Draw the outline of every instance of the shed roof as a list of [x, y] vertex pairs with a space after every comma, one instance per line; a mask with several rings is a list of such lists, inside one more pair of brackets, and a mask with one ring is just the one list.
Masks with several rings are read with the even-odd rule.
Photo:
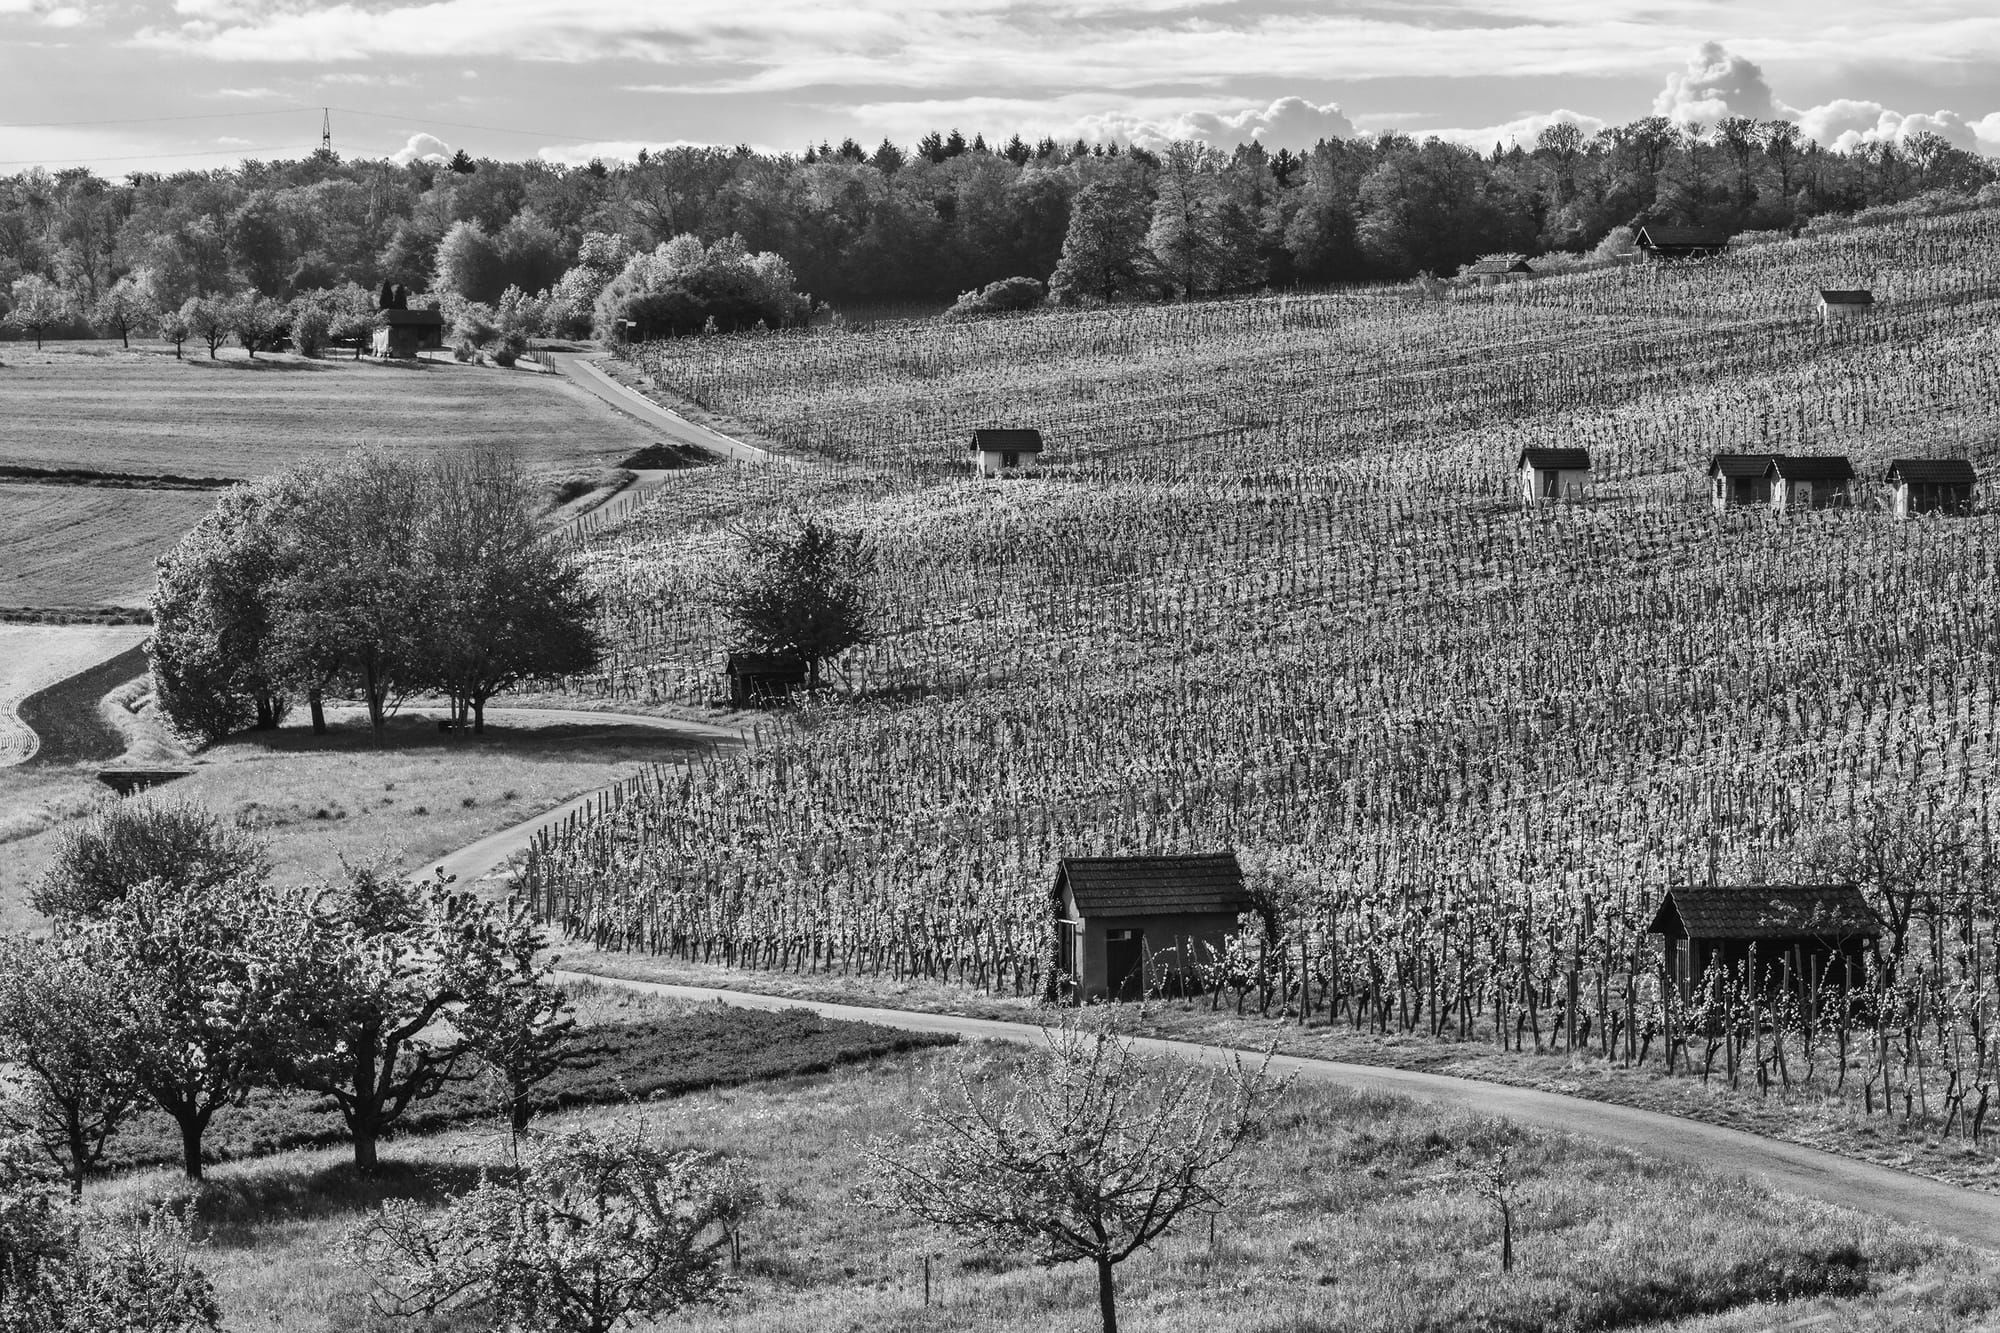
[[1718, 454], [1714, 456], [1709, 472], [1711, 477], [1761, 477], [1766, 475], [1772, 462], [1783, 455], [1761, 454]]
[[1885, 479], [1891, 483], [1908, 482], [1924, 484], [1976, 485], [1978, 477], [1969, 459], [1959, 458], [1938, 459], [1896, 459], [1889, 463]]
[[1763, 885], [1710, 887], [1677, 886], [1668, 890], [1648, 931], [1674, 938], [1732, 939], [1879, 938], [1881, 925], [1856, 885]]
[[1532, 274], [1534, 270], [1526, 260], [1521, 258], [1498, 257], [1479, 260], [1464, 270], [1467, 275], [1522, 273]]
[[1544, 448], [1531, 447], [1523, 449], [1517, 462], [1517, 470], [1530, 466], [1539, 470], [1571, 471], [1576, 470], [1589, 471], [1592, 465], [1589, 450], [1580, 448]]
[[1828, 305], [1854, 305], [1859, 306], [1872, 305], [1874, 300], [1871, 289], [1820, 289], [1818, 293], [1821, 302]]
[[1253, 908], [1235, 852], [1227, 852], [1181, 855], [1065, 858], [1059, 862], [1054, 892], [1060, 895], [1066, 885], [1082, 917], [1200, 914], [1239, 914]]
[[988, 428], [974, 430], [970, 452], [1015, 452], [1040, 453], [1044, 447], [1041, 433], [1038, 429], [1021, 428]]
[[442, 314], [436, 310], [383, 309], [377, 312], [378, 323], [383, 325], [398, 326], [440, 327], [445, 323]]
[[1639, 229], [1637, 240], [1640, 245], [1656, 248], [1724, 248], [1728, 243], [1730, 235], [1719, 228], [1707, 227], [1646, 224]]
[[809, 671], [809, 665], [803, 658], [783, 653], [731, 653], [726, 658], [725, 673], [795, 678], [803, 681]]
[[1780, 455], [1773, 458], [1769, 466], [1769, 473], [1787, 481], [1852, 481], [1856, 474], [1847, 456]]

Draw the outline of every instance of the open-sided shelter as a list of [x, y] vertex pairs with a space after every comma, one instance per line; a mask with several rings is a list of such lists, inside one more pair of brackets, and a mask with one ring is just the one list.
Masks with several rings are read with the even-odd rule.
[[1065, 858], [1059, 862], [1052, 892], [1056, 937], [1054, 943], [1057, 998], [1078, 1001], [1104, 998], [1133, 999], [1163, 990], [1195, 988], [1192, 967], [1236, 932], [1240, 915], [1255, 909], [1234, 851], [1204, 854]]
[[1849, 458], [1838, 455], [1779, 455], [1772, 458], [1767, 474], [1772, 508], [1779, 510], [1817, 509], [1847, 505], [1852, 502], [1852, 488], [1856, 475]]
[[1591, 479], [1591, 458], [1588, 450], [1579, 448], [1530, 448], [1523, 449], [1517, 461], [1523, 501], [1530, 504], [1583, 498]]
[[1892, 511], [1898, 519], [1925, 513], [1969, 513], [1974, 505], [1978, 477], [1970, 461], [1963, 458], [1940, 459], [1895, 459], [1887, 467], [1886, 480], [1892, 489]]
[[1653, 259], [1701, 258], [1723, 253], [1729, 245], [1729, 234], [1717, 228], [1652, 224], [1642, 225], [1635, 237], [1635, 242], [1642, 253]]
[[1005, 472], [1034, 466], [1045, 448], [1040, 430], [1023, 428], [989, 428], [974, 430], [969, 451], [975, 471], [986, 477], [996, 477]]
[[737, 708], [753, 707], [783, 700], [792, 690], [805, 684], [809, 675], [809, 665], [803, 658], [782, 654], [733, 653], [728, 656], [726, 666], [731, 706]]
[[1714, 968], [1727, 977], [1742, 978], [1755, 957], [1755, 983], [1766, 988], [1788, 988], [1806, 994], [1857, 987], [1863, 983], [1868, 956], [1881, 935], [1880, 923], [1859, 889], [1851, 884], [1813, 885], [1754, 885], [1669, 887], [1648, 930], [1663, 938], [1663, 974], [1684, 998], [1692, 996]]
[[1779, 455], [1763, 453], [1745, 454], [1718, 454], [1713, 457], [1709, 471], [1713, 504], [1718, 511], [1732, 507], [1769, 504], [1771, 499], [1770, 465]]
[[1869, 313], [1874, 303], [1872, 291], [1865, 289], [1820, 289], [1818, 293], [1819, 307], [1823, 323], [1831, 324], [1861, 317]]

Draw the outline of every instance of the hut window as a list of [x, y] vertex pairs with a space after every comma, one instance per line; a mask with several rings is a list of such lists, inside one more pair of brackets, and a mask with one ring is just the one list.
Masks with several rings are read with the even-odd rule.
[[1015, 468], [1019, 466], [1019, 453], [1014, 451], [1007, 451], [1002, 454], [1002, 467], [1007, 468]]

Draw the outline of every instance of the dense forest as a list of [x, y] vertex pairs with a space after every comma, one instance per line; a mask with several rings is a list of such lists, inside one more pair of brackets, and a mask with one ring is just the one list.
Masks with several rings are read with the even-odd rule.
[[[1305, 154], [1178, 143], [1155, 149], [930, 134], [912, 149], [842, 143], [774, 157], [742, 148], [672, 148], [626, 164], [567, 167], [544, 162], [344, 160], [326, 151], [302, 159], [107, 181], [84, 167], [0, 177], [0, 292], [11, 292], [16, 337], [31, 306], [40, 332], [124, 331], [122, 313], [135, 306], [166, 312], [198, 297], [293, 302], [306, 293], [372, 292], [389, 282], [515, 319], [578, 334], [606, 319], [605, 289], [623, 279], [622, 299], [655, 296], [646, 324], [701, 327], [704, 307], [787, 320], [815, 306], [945, 301], [1015, 276], [1048, 285], [1053, 300], [1114, 300], [1449, 274], [1484, 253], [1587, 252], [1616, 227], [1651, 220], [1766, 231], [1938, 190], [1971, 193], [2000, 179], [2000, 166], [1929, 135], [1837, 154], [1804, 139], [1793, 123], [1729, 119], [1704, 128], [1652, 117], [1590, 135], [1559, 122], [1533, 146], [1477, 150], [1398, 135], [1323, 141]], [[709, 285], [730, 295], [660, 298], [658, 284], [685, 276], [691, 264], [716, 270]]]

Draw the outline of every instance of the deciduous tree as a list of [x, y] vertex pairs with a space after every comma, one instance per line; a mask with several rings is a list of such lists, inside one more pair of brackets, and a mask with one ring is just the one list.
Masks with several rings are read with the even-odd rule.
[[737, 631], [737, 646], [745, 652], [791, 657], [807, 665], [813, 687], [820, 685], [822, 665], [846, 650], [872, 642], [874, 634], [870, 587], [875, 552], [862, 534], [842, 532], [813, 518], [772, 529], [744, 531], [739, 573], [724, 581], [717, 598]]

